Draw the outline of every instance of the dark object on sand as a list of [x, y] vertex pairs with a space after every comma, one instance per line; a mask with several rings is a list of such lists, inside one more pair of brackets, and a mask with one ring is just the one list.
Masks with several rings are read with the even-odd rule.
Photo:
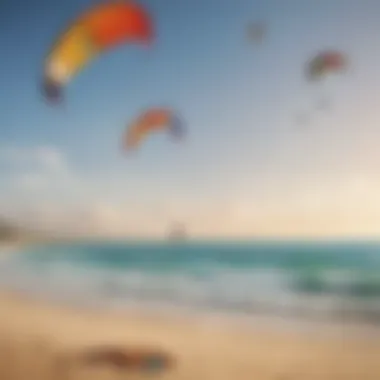
[[87, 349], [75, 355], [71, 356], [71, 360], [66, 356], [65, 366], [75, 363], [88, 366], [95, 366], [102, 365], [110, 366], [118, 370], [132, 371], [136, 372], [161, 372], [166, 371], [174, 367], [175, 363], [174, 357], [160, 350], [144, 348], [127, 348], [125, 347], [99, 346]]
[[119, 369], [152, 370], [162, 370], [171, 366], [172, 362], [171, 358], [165, 353], [153, 350], [135, 349], [111, 348], [113, 347], [105, 348], [100, 347], [89, 351], [82, 355], [83, 362], [91, 365], [98, 364], [109, 364]]

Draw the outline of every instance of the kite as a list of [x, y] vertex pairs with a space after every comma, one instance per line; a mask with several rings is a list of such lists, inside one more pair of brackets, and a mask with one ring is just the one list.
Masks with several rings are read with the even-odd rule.
[[47, 55], [45, 62], [43, 74], [43, 94], [49, 101], [58, 101], [62, 99], [62, 88], [70, 82], [77, 73], [98, 56], [107, 51], [123, 44], [135, 43], [148, 45], [152, 40], [154, 36], [153, 26], [150, 16], [145, 9], [134, 1], [112, 0], [91, 6], [91, 7], [66, 27], [65, 31], [60, 34]]
[[326, 51], [316, 55], [307, 63], [306, 68], [306, 77], [310, 80], [318, 80], [323, 78], [328, 74], [340, 72], [347, 68], [347, 59], [342, 53], [335, 51]]
[[123, 140], [123, 147], [127, 150], [135, 149], [140, 146], [143, 140], [152, 133], [162, 131], [169, 131], [170, 134], [177, 139], [182, 137], [184, 134], [184, 126], [182, 121], [177, 114], [175, 114], [172, 110], [165, 108], [151, 108], [144, 112], [134, 121], [131, 124], [127, 129], [126, 134]]

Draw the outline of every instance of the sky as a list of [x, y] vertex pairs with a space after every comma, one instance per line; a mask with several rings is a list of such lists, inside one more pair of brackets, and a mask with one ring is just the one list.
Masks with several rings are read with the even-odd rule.
[[[161, 237], [173, 221], [184, 221], [193, 237], [237, 238], [242, 237], [355, 237], [380, 235], [380, 156], [378, 145], [380, 135], [379, 68], [380, 3], [376, 0], [195, 0], [168, 1], [140, 0], [150, 12], [155, 24], [156, 40], [150, 49], [135, 45], [124, 45], [103, 55], [88, 65], [66, 86], [64, 107], [51, 107], [42, 99], [40, 88], [44, 58], [52, 42], [67, 23], [96, 1], [87, 0], [3, 0], [0, 4], [0, 177], [0, 215], [30, 226], [62, 233], [109, 237]], [[122, 153], [119, 143], [126, 126], [149, 106], [167, 106], [177, 111], [186, 124], [188, 133], [185, 141], [175, 145], [164, 133], [151, 136], [133, 158]], [[344, 74], [330, 77], [318, 85], [305, 81], [304, 68], [308, 59], [323, 49], [335, 49], [349, 56], [349, 69]], [[261, 45], [247, 39], [247, 28], [252, 22], [265, 22], [267, 32]], [[320, 99], [328, 99], [328, 109], [318, 110], [316, 105]], [[297, 124], [296, 119], [307, 116], [309, 123]]]

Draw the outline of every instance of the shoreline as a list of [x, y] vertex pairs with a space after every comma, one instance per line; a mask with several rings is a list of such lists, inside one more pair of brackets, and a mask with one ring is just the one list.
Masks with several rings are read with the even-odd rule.
[[[126, 304], [115, 302], [107, 298], [91, 299], [94, 294], [84, 294], [78, 297], [67, 297], [59, 294], [30, 291], [24, 292], [16, 287], [12, 289], [12, 284], [8, 290], [2, 291], [0, 284], [0, 296], [5, 293], [10, 294], [16, 298], [27, 299], [31, 302], [49, 305], [56, 308], [81, 312], [98, 313], [101, 309], [103, 314], [118, 316], [127, 316], [134, 315], [145, 316], [150, 315], [156, 318], [165, 318], [171, 320], [189, 320], [193, 323], [215, 325], [215, 323], [228, 329], [237, 327], [246, 331], [254, 331], [258, 325], [262, 328], [281, 331], [285, 330], [317, 335], [340, 335], [344, 330], [346, 335], [356, 336], [366, 336], [380, 338], [380, 322], [378, 313], [373, 319], [369, 313], [367, 319], [357, 318], [361, 310], [342, 309], [339, 315], [332, 311], [330, 315], [322, 309], [312, 312], [309, 306], [305, 307], [273, 310], [267, 311], [260, 308], [260, 304], [252, 306], [252, 310], [246, 312], [238, 309], [227, 309], [210, 307], [200, 308], [189, 305], [185, 306], [173, 303], [157, 302], [148, 303], [136, 300]], [[37, 245], [38, 243], [24, 243], [0, 244], [0, 259], [9, 257], [16, 253], [27, 254], [26, 249]]]
[[[339, 336], [313, 336], [292, 331], [281, 331], [258, 328], [252, 331], [233, 329], [215, 323], [208, 325], [195, 323], [189, 319], [175, 319], [161, 318], [134, 313], [120, 315], [90, 311], [82, 311], [53, 306], [45, 302], [40, 302], [18, 295], [0, 292], [0, 337], [4, 351], [4, 345], [11, 345], [13, 356], [23, 356], [25, 373], [31, 373], [27, 363], [31, 364], [32, 358], [36, 356], [36, 345], [44, 345], [46, 353], [39, 349], [39, 360], [51, 361], [53, 356], [97, 345], [120, 345], [156, 347], [169, 353], [177, 359], [178, 365], [174, 371], [160, 377], [162, 379], [193, 380], [242, 380], [256, 378], [263, 380], [274, 380], [291, 378], [336, 379], [344, 378], [376, 380], [380, 377], [380, 367], [378, 361], [380, 353], [380, 340], [350, 339], [343, 334]], [[74, 373], [70, 379], [113, 379], [120, 378], [108, 371], [108, 377], [99, 377], [102, 369], [92, 369], [93, 376], [99, 372], [95, 377], [85, 377], [83, 372]], [[0, 368], [0, 379], [5, 372], [6, 363], [1, 363]], [[35, 378], [43, 380], [55, 380], [38, 374]], [[24, 369], [19, 363], [17, 371], [21, 373]], [[10, 367], [15, 365], [13, 361], [7, 361]], [[9, 380], [18, 380], [18, 377], [8, 377]]]
[[[155, 308], [144, 308], [144, 304], [133, 303], [126, 307], [116, 299], [106, 307], [97, 302], [97, 293], [86, 293], [86, 283], [73, 283], [76, 297], [71, 298], [69, 282], [64, 282], [63, 289], [69, 297], [60, 299], [51, 287], [51, 300], [48, 293], [34, 293], [26, 281], [25, 291], [0, 291], [0, 380], [23, 380], [27, 378], [42, 380], [110, 380], [124, 378], [109, 368], [73, 368], [70, 378], [48, 374], [59, 356], [71, 356], [76, 352], [99, 346], [139, 347], [143, 346], [160, 349], [174, 357], [179, 365], [171, 372], [159, 376], [163, 380], [299, 380], [303, 379], [320, 380], [380, 380], [380, 327], [363, 324], [344, 322], [339, 315], [337, 323], [325, 322], [306, 322], [287, 314], [272, 316], [255, 311], [248, 316], [230, 314], [211, 309], [207, 311], [165, 307], [164, 303]], [[35, 244], [12, 245], [8, 249], [22, 253]], [[17, 273], [25, 280], [23, 271]]]
[[182, 308], [171, 305], [166, 307], [162, 305], [148, 306], [136, 303], [132, 306], [114, 307], [105, 307], [100, 303], [89, 303], [73, 302], [36, 295], [15, 290], [4, 290], [0, 289], [0, 301], [5, 298], [24, 303], [31, 306], [65, 313], [119, 320], [130, 319], [128, 318], [150, 321], [160, 320], [170, 324], [177, 324], [195, 326], [199, 328], [241, 333], [254, 335], [263, 332], [274, 332], [278, 334], [294, 334], [319, 339], [344, 337], [345, 340], [380, 340], [380, 324], [359, 321], [318, 319], [305, 318], [298, 316], [267, 314], [260, 314], [228, 313], [223, 311], [199, 310]]

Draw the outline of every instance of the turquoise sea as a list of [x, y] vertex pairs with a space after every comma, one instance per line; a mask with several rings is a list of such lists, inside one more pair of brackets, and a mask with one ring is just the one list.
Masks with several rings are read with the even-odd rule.
[[175, 243], [161, 242], [121, 243], [87, 243], [54, 245], [30, 248], [24, 255], [10, 255], [0, 261], [0, 287], [34, 295], [85, 306], [95, 305], [104, 308], [127, 309], [131, 307], [182, 310], [204, 313], [214, 312], [229, 315], [269, 315], [292, 316], [315, 320], [344, 320], [380, 323], [380, 242], [199, 242]]

